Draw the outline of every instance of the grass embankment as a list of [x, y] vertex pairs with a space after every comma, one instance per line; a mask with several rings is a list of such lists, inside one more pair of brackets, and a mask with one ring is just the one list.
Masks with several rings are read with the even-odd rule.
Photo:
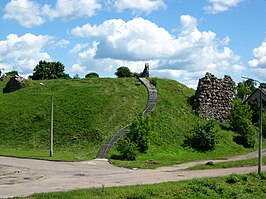
[[[6, 155], [58, 160], [85, 160], [94, 158], [103, 143], [111, 136], [117, 133], [121, 128], [130, 123], [144, 109], [147, 99], [147, 92], [144, 86], [138, 84], [138, 80], [131, 78], [120, 79], [114, 78], [97, 78], [95, 79], [69, 80], [54, 80], [44, 81], [48, 88], [38, 86], [41, 81], [27, 81], [27, 87], [8, 94], [0, 94], [0, 105], [2, 109], [0, 113], [0, 155]], [[192, 149], [182, 147], [184, 137], [199, 120], [192, 108], [192, 101], [195, 91], [173, 80], [157, 79], [157, 87], [159, 94], [158, 103], [150, 115], [152, 123], [155, 128], [156, 136], [152, 136], [150, 148], [146, 154], [137, 155], [137, 161], [128, 161], [110, 160], [115, 164], [126, 167], [151, 168], [167, 165], [171, 165], [195, 160], [224, 158], [232, 155], [241, 154], [255, 150], [244, 148], [233, 141], [234, 132], [229, 131], [226, 124], [215, 123], [220, 138], [215, 150], [204, 153], [197, 152]], [[50, 100], [51, 92], [55, 95], [54, 126], [54, 157], [49, 159]], [[144, 162], [151, 159], [158, 163], [151, 165]], [[117, 153], [114, 146], [108, 158]], [[0, 81], [0, 89], [4, 88], [4, 83]]]
[[[97, 78], [93, 79], [69, 80], [26, 81], [26, 87], [11, 93], [4, 94], [0, 92], [0, 105], [1, 109], [0, 114], [0, 155], [17, 156], [24, 157], [59, 160], [82, 160], [95, 158], [97, 153], [101, 146], [109, 137], [113, 135], [126, 125], [130, 124], [134, 117], [144, 110], [147, 99], [147, 92], [145, 87], [139, 84], [137, 79], [131, 78], [126, 79]], [[52, 92], [54, 95], [54, 158], [49, 158], [50, 128], [50, 103]], [[0, 91], [5, 86], [5, 82], [0, 82]], [[48, 87], [40, 87], [39, 82], [45, 83]]]
[[265, 174], [261, 177], [254, 173], [250, 173], [252, 174], [238, 175], [233, 174], [227, 177], [206, 179], [197, 179], [186, 181], [165, 183], [150, 185], [140, 185], [134, 186], [120, 187], [104, 188], [106, 187], [99, 188], [85, 189], [65, 192], [38, 194], [25, 198], [30, 199], [44, 199], [55, 198], [59, 199], [81, 198], [85, 199], [86, 198], [94, 199], [103, 198], [113, 199], [118, 198], [144, 198], [151, 198], [155, 199], [160, 198], [178, 198], [182, 199], [189, 198], [211, 198], [215, 199], [220, 198], [226, 199], [237, 198], [248, 198], [257, 199], [266, 198], [266, 181]]
[[[159, 95], [159, 99], [155, 108], [151, 113], [151, 120], [155, 126], [156, 138], [152, 139], [151, 145], [147, 153], [145, 154], [138, 155], [136, 161], [127, 161], [111, 160], [111, 162], [122, 167], [137, 168], [155, 168], [160, 166], [171, 165], [191, 161], [206, 159], [221, 159], [226, 157], [249, 152], [255, 149], [247, 149], [242, 146], [237, 144], [233, 141], [234, 133], [228, 129], [229, 125], [216, 122], [216, 127], [218, 131], [219, 141], [214, 151], [205, 152], [205, 153], [198, 152], [192, 149], [182, 147], [184, 136], [189, 133], [195, 124], [200, 120], [194, 113], [192, 106], [195, 90], [187, 88], [187, 87], [173, 80], [157, 79], [157, 87]], [[144, 162], [150, 159], [154, 160], [158, 163], [151, 165]], [[114, 146], [109, 156], [109, 158], [118, 153], [117, 152]]]

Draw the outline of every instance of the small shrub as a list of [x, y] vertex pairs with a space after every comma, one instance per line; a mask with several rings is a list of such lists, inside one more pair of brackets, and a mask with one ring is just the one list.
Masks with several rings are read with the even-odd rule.
[[131, 77], [133, 76], [129, 68], [124, 66], [121, 67], [120, 66], [117, 70], [115, 74], [118, 78]]
[[235, 139], [236, 142], [243, 145], [243, 146], [247, 148], [251, 148], [255, 146], [255, 141], [256, 129], [252, 123], [252, 110], [251, 110], [249, 105], [247, 104], [242, 104], [242, 103], [241, 99], [235, 99], [233, 108], [231, 112], [231, 120], [230, 122], [232, 127], [238, 135]]
[[188, 146], [198, 151], [203, 152], [210, 150], [214, 150], [216, 145], [218, 136], [217, 135], [217, 131], [214, 127], [214, 125], [213, 121], [211, 121], [206, 124], [198, 123], [197, 124], [193, 129], [190, 134], [186, 136], [184, 142], [183, 146]]
[[239, 182], [240, 180], [237, 175], [233, 174], [231, 174], [228, 178], [227, 176], [226, 182], [230, 184], [233, 184]]
[[93, 72], [87, 74], [86, 73], [85, 78], [99, 78], [99, 75], [97, 73]]
[[129, 133], [125, 135], [125, 137], [121, 139], [118, 143], [117, 149], [120, 154], [120, 158], [124, 160], [135, 160], [137, 153], [145, 153], [148, 149], [150, 142], [150, 137], [152, 130], [152, 126], [151, 126], [149, 117], [145, 117], [141, 114], [132, 124], [130, 128], [130, 132]]
[[130, 128], [130, 132], [127, 135], [127, 136], [131, 141], [135, 143], [137, 148], [140, 153], [145, 153], [148, 149], [150, 142], [150, 135], [152, 131], [152, 126], [151, 126], [149, 117], [145, 117], [142, 115], [140, 115], [132, 124]]
[[124, 137], [118, 141], [117, 146], [117, 147], [118, 152], [119, 150], [120, 156], [119, 158], [123, 160], [129, 160], [127, 161], [135, 160], [138, 152], [137, 148], [135, 143], [130, 141], [129, 138], [127, 138], [126, 136]]
[[150, 81], [151, 84], [156, 87], [157, 85], [157, 83], [156, 78], [151, 78]]

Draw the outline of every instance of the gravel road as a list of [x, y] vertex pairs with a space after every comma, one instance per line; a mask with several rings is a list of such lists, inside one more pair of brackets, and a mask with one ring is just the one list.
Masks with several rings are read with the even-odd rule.
[[[158, 168], [153, 170], [147, 169], [127, 169], [113, 166], [105, 159], [97, 159], [89, 161], [75, 162], [59, 162], [39, 160], [4, 157], [0, 156], [0, 198], [4, 198], [20, 196], [27, 196], [35, 193], [63, 191], [82, 188], [97, 187], [125, 186], [125, 185], [148, 184], [197, 178], [225, 176], [234, 173], [240, 173], [238, 174], [253, 172], [257, 172], [257, 167], [248, 167], [221, 169], [203, 170], [195, 170], [191, 171], [183, 169], [199, 164], [203, 164], [209, 161], [218, 162], [246, 159], [257, 157], [257, 152], [253, 152], [248, 154], [229, 158], [225, 160], [209, 160], [187, 163], [171, 166]], [[263, 171], [266, 171], [266, 166], [263, 166]], [[264, 150], [262, 154], [266, 155], [266, 150]]]

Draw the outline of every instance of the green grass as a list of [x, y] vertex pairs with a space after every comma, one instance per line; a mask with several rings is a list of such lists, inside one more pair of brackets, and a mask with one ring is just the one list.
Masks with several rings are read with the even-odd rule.
[[[201, 170], [208, 169], [223, 168], [240, 167], [253, 166], [257, 166], [258, 164], [258, 158], [251, 158], [253, 159], [241, 160], [237, 161], [233, 161], [225, 162], [215, 163], [212, 165], [199, 165], [188, 168], [188, 170]], [[266, 157], [263, 157], [263, 159], [262, 163], [265, 164], [266, 164]]]
[[104, 187], [100, 188], [84, 189], [66, 192], [36, 194], [25, 198], [30, 199], [75, 199], [83, 199], [87, 198], [94, 199], [102, 198], [115, 199], [146, 199], [151, 198], [155, 199], [164, 198], [178, 198], [182, 199], [189, 198], [207, 198], [214, 199], [221, 198], [225, 199], [238, 198], [249, 198], [256, 199], [266, 198], [266, 181], [265, 174], [261, 177], [254, 173], [241, 175], [233, 174], [227, 177], [204, 179], [196, 179], [185, 181], [173, 182], [150, 185], [143, 185], [120, 187], [116, 187], [108, 188]]
[[[138, 155], [136, 161], [123, 161], [111, 159], [112, 163], [119, 166], [131, 168], [154, 168], [167, 165], [179, 164], [184, 162], [208, 159], [221, 159], [238, 154], [247, 153], [256, 149], [247, 149], [240, 145], [236, 144], [233, 140], [234, 132], [228, 130], [229, 125], [216, 122], [215, 125], [218, 131], [219, 137], [219, 141], [215, 150], [203, 153], [195, 151], [192, 149], [182, 147], [184, 136], [189, 133], [193, 126], [200, 120], [194, 113], [191, 102], [192, 102], [195, 91], [173, 80], [157, 79], [157, 87], [159, 94], [159, 98], [158, 103], [155, 108], [151, 113], [151, 121], [154, 125], [157, 136], [152, 140], [151, 145], [147, 153]], [[117, 154], [115, 147], [113, 147], [109, 156], [110, 159]], [[155, 160], [158, 164], [151, 165], [144, 162], [151, 159]]]
[[[130, 124], [133, 118], [143, 110], [146, 104], [147, 96], [146, 88], [142, 85], [138, 85], [138, 79], [130, 78], [125, 79], [97, 78], [92, 79], [70, 80], [26, 81], [26, 87], [14, 92], [5, 94], [0, 93], [0, 105], [1, 109], [0, 114], [0, 155], [4, 155], [57, 160], [66, 160], [70, 161], [77, 160], [91, 159], [95, 158], [97, 153], [101, 146], [109, 137], [113, 135], [126, 125]], [[49, 158], [50, 104], [50, 99], [52, 92], [54, 95], [54, 158]], [[0, 91], [5, 86], [5, 82], [0, 82]], [[48, 88], [39, 85], [40, 82], [44, 82]]]
[[[69, 80], [53, 80], [43, 81], [47, 86], [47, 88], [39, 86], [40, 81], [27, 81], [25, 88], [6, 94], [0, 93], [0, 105], [2, 109], [0, 113], [0, 155], [15, 156], [56, 160], [78, 161], [91, 159], [95, 158], [102, 144], [109, 138], [131, 122], [144, 108], [148, 99], [146, 88], [134, 78], [95, 78], [91, 79]], [[247, 149], [233, 142], [234, 132], [228, 131], [228, 125], [215, 122], [220, 138], [215, 151], [201, 153], [189, 148], [182, 147], [184, 137], [200, 119], [194, 113], [192, 106], [193, 98], [195, 91], [173, 80], [162, 79], [156, 78], [156, 84], [159, 94], [158, 104], [151, 113], [151, 122], [155, 128], [150, 147], [146, 154], [138, 155], [136, 161], [123, 161], [111, 159], [111, 162], [119, 166], [134, 168], [155, 168], [160, 166], [171, 165], [191, 161], [206, 159], [219, 159], [238, 154], [243, 154], [255, 150], [257, 146], [253, 149]], [[50, 100], [52, 92], [54, 96], [54, 157], [49, 158]], [[113, 147], [108, 157], [114, 157], [117, 153], [116, 147]], [[144, 162], [151, 159], [158, 163], [153, 166]], [[0, 90], [4, 87], [4, 83], [0, 81]]]

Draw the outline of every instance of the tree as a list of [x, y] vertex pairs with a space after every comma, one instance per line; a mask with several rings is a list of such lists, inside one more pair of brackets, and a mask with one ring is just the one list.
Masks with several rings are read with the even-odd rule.
[[140, 153], [145, 153], [148, 149], [148, 148], [150, 141], [150, 136], [152, 132], [152, 128], [149, 117], [145, 117], [142, 115], [140, 115], [132, 124], [130, 128], [130, 132], [127, 135], [127, 136], [131, 141], [135, 143], [137, 148]]
[[7, 76], [11, 77], [18, 76], [18, 72], [14, 70], [11, 71], [6, 73], [6, 77]]
[[64, 78], [62, 79], [65, 79], [70, 78], [68, 74], [64, 73], [65, 67], [61, 62], [48, 62], [40, 60], [38, 64], [34, 69], [34, 72], [32, 76], [29, 76], [34, 80], [52, 79]]
[[145, 153], [148, 149], [150, 141], [151, 134], [153, 129], [152, 128], [149, 117], [145, 117], [141, 114], [132, 124], [130, 128], [130, 132], [123, 137], [123, 138], [118, 141], [117, 148], [118, 152], [120, 153], [121, 159], [126, 160], [133, 160], [135, 159], [137, 154], [140, 153]]
[[241, 82], [239, 82], [236, 88], [236, 96], [239, 98], [243, 99], [245, 95], [249, 95], [253, 93], [256, 89], [256, 83], [252, 80], [248, 79], [248, 80]]
[[89, 74], [85, 75], [85, 78], [97, 78], [100, 76], [96, 73], [94, 72], [90, 72], [92, 73], [87, 73]]
[[186, 135], [185, 137], [184, 144], [182, 145], [190, 147], [200, 152], [206, 152], [204, 151], [214, 150], [216, 146], [218, 135], [217, 136], [217, 131], [215, 128], [213, 121], [209, 121], [208, 123], [199, 123], [199, 122], [195, 125], [190, 133], [191, 134]]
[[236, 99], [235, 98], [233, 107], [231, 113], [231, 120], [230, 122], [232, 127], [238, 135], [235, 140], [240, 144], [247, 148], [251, 148], [254, 147], [256, 130], [252, 123], [252, 111], [249, 105], [247, 104], [242, 104], [242, 100], [240, 99]]
[[131, 77], [132, 77], [132, 74], [129, 68], [124, 66], [118, 68], [116, 73], [115, 74], [118, 78]]

